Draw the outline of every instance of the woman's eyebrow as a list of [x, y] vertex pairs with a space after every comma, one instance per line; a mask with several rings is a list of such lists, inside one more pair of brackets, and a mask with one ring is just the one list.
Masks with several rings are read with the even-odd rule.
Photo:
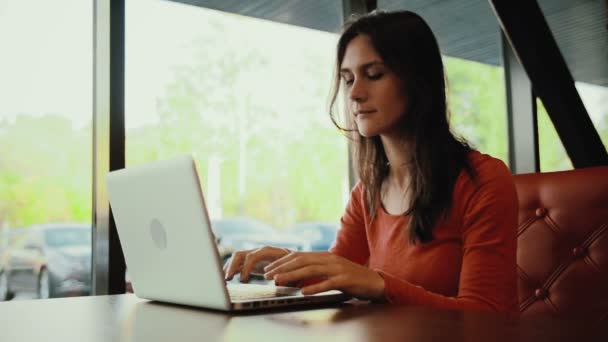
[[[363, 70], [365, 70], [372, 66], [377, 65], [383, 65], [385, 64], [381, 61], [376, 60], [360, 65], [358, 68], [358, 69]], [[340, 73], [347, 72], [351, 72], [351, 69], [347, 68], [341, 68], [340, 71]]]

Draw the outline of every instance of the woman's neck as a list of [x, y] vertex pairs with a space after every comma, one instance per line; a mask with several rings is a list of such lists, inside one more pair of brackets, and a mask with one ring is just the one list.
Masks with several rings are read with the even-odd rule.
[[409, 169], [412, 154], [413, 144], [405, 142], [401, 139], [396, 139], [384, 136], [381, 136], [381, 139], [385, 153], [389, 162], [389, 175], [390, 183], [394, 184], [401, 189], [404, 189], [408, 186], [410, 174]]

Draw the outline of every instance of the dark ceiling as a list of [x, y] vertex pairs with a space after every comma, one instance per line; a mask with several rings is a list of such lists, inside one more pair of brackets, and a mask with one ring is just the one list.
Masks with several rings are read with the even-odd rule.
[[174, 1], [212, 9], [284, 23], [299, 26], [330, 32], [339, 32], [342, 20], [342, 0], [172, 0]]
[[[499, 37], [499, 26], [488, 0], [378, 0], [378, 8], [384, 10], [409, 9], [424, 17], [437, 35], [442, 51], [446, 55], [496, 65], [502, 64]], [[546, 18], [551, 30], [575, 80], [608, 87], [608, 15], [606, 0], [539, 0], [539, 4]], [[178, 0], [183, 3], [300, 26], [331, 32], [338, 32], [342, 21], [342, 0], [334, 0]]]
[[[488, 1], [482, 0], [378, 0], [378, 7], [386, 10], [409, 9], [418, 13], [426, 19], [437, 35], [443, 52], [447, 55], [497, 65], [501, 64], [498, 22]], [[608, 14], [605, 0], [539, 0], [538, 2], [551, 30], [575, 80], [599, 85], [608, 86]]]

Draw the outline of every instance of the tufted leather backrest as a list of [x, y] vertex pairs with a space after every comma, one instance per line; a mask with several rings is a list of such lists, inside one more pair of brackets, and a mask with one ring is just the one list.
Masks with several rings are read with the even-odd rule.
[[565, 317], [584, 316], [594, 320], [608, 320], [608, 167], [595, 167], [591, 168], [559, 172], [526, 174], [514, 176], [519, 200], [519, 216], [517, 261], [518, 267], [519, 307], [523, 315], [542, 313]]

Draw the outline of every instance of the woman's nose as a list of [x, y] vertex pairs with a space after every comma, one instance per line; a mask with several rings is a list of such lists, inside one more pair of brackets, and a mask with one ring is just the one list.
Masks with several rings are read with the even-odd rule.
[[355, 80], [352, 85], [350, 91], [350, 99], [354, 101], [359, 102], [364, 101], [367, 97], [367, 93], [364, 87], [364, 85], [361, 81]]

